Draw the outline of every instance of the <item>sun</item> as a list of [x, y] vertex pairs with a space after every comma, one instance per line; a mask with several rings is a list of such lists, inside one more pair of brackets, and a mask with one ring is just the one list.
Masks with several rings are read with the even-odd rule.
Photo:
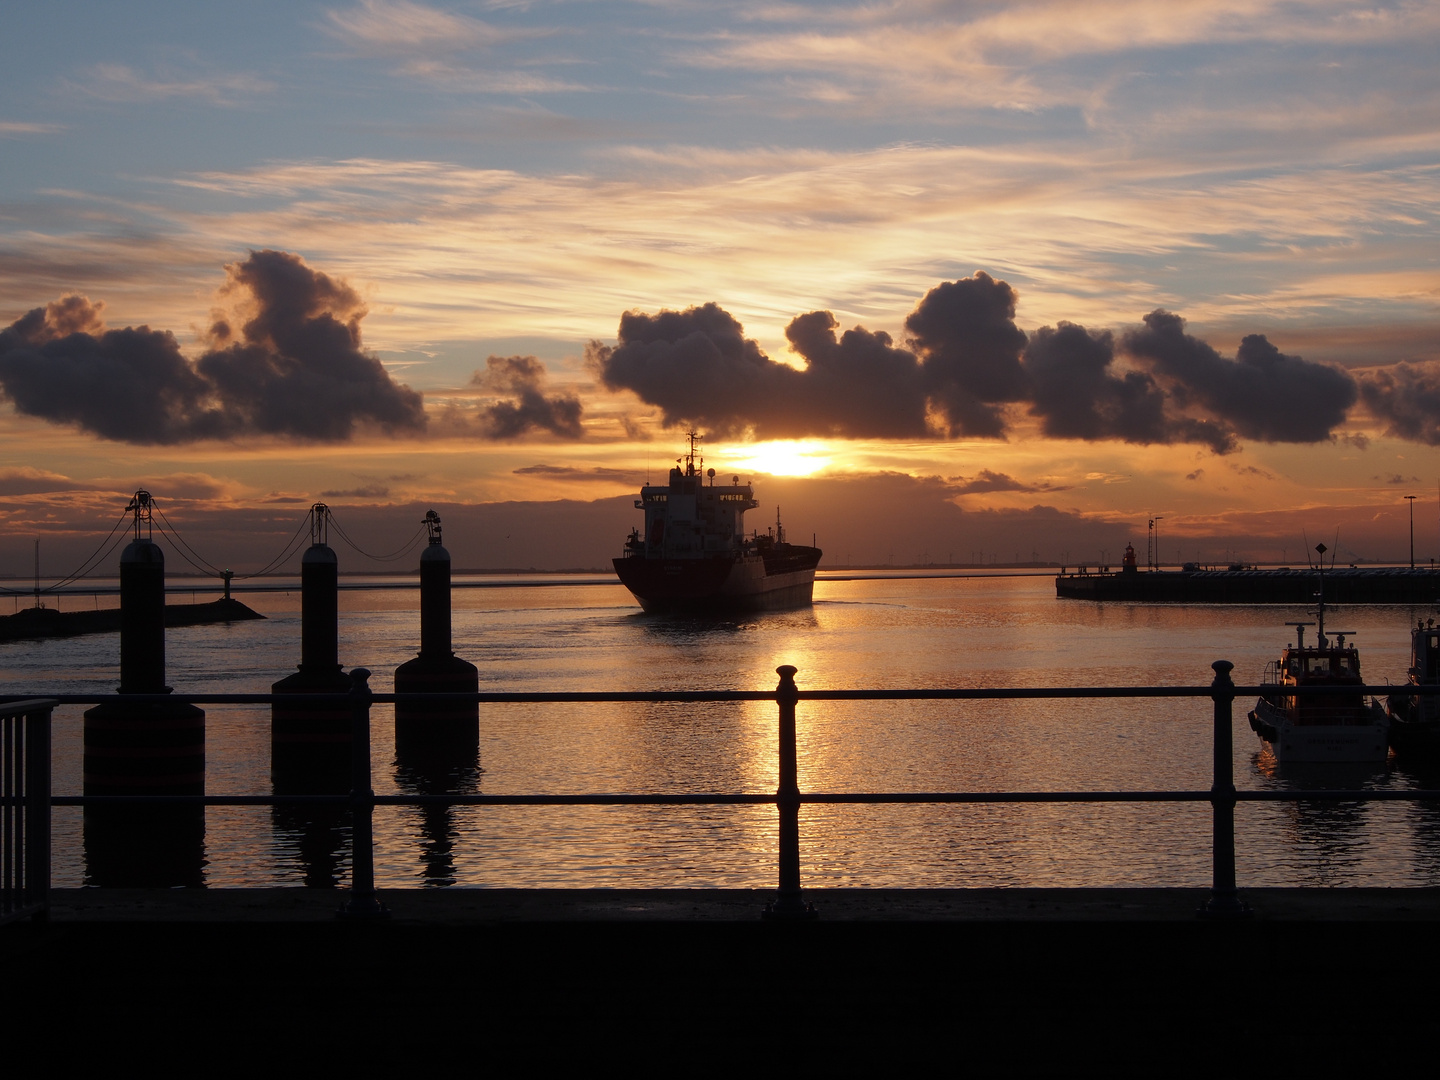
[[833, 459], [822, 442], [815, 440], [779, 440], [752, 444], [742, 456], [727, 460], [727, 467], [764, 473], [776, 476], [801, 477], [813, 475], [831, 464]]

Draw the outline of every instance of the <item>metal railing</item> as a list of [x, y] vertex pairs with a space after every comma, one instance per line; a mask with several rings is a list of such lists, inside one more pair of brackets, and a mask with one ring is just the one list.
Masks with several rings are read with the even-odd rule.
[[21, 700], [0, 705], [0, 828], [0, 924], [24, 917], [47, 917], [50, 869], [51, 747], [51, 711], [58, 701], [51, 698]]
[[[302, 703], [313, 708], [348, 704], [352, 715], [351, 789], [348, 795], [53, 796], [50, 805], [90, 807], [138, 804], [188, 806], [348, 806], [353, 814], [351, 892], [340, 914], [352, 918], [384, 918], [374, 881], [373, 812], [377, 806], [658, 806], [775, 805], [778, 817], [777, 891], [765, 917], [782, 920], [815, 918], [815, 911], [802, 892], [799, 811], [806, 804], [1150, 803], [1209, 803], [1212, 810], [1212, 866], [1210, 892], [1198, 914], [1211, 919], [1243, 918], [1250, 914], [1236, 884], [1234, 814], [1238, 802], [1311, 801], [1438, 801], [1440, 790], [1236, 790], [1233, 773], [1232, 714], [1235, 697], [1261, 694], [1263, 686], [1236, 686], [1231, 677], [1233, 663], [1213, 662], [1214, 678], [1209, 686], [1166, 686], [801, 690], [795, 682], [796, 667], [777, 667], [781, 680], [774, 691], [603, 691], [374, 694], [368, 687], [369, 670], [353, 668], [350, 693], [330, 695], [220, 694], [124, 696], [136, 704], [184, 701], [194, 704], [249, 704]], [[1033, 699], [1099, 699], [1104, 698], [1210, 698], [1213, 704], [1213, 782], [1208, 790], [1114, 790], [806, 793], [799, 789], [796, 744], [796, 709], [799, 702]], [[376, 796], [371, 786], [370, 711], [373, 704], [503, 704], [659, 702], [705, 703], [773, 700], [778, 710], [778, 783], [776, 793], [413, 794]], [[57, 695], [46, 703], [89, 704], [115, 700], [112, 696]], [[1301, 695], [1355, 694], [1356, 687], [1298, 688]], [[1360, 692], [1380, 695], [1397, 688], [1367, 685]], [[1440, 686], [1416, 686], [1410, 692], [1440, 694]]]

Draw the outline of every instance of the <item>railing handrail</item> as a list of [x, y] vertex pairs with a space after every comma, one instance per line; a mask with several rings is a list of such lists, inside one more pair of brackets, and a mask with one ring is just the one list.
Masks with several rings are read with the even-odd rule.
[[[949, 700], [1176, 697], [1181, 698], [1211, 697], [1215, 689], [1210, 685], [1100, 686], [818, 689], [796, 689], [796, 701]], [[705, 703], [778, 700], [775, 690], [654, 690], [650, 691], [513, 691], [370, 693], [372, 705], [417, 702], [498, 704], [509, 703], [640, 703], [644, 702]], [[279, 702], [341, 705], [350, 700], [348, 693], [311, 694], [227, 693], [111, 694], [55, 694], [43, 699], [59, 705], [91, 705], [122, 700], [139, 704], [182, 702], [192, 704], [273, 704]], [[1285, 687], [1285, 695], [1316, 696], [1363, 695], [1376, 696], [1400, 693], [1411, 695], [1440, 694], [1440, 684], [1399, 684]], [[1235, 685], [1233, 696], [1258, 696], [1276, 692], [1274, 684]]]
[[[781, 683], [773, 690], [505, 691], [376, 694], [368, 689], [369, 670], [355, 667], [349, 693], [307, 694], [63, 694], [0, 705], [14, 715], [35, 707], [113, 702], [264, 705], [346, 706], [351, 712], [351, 789], [349, 795], [155, 795], [49, 796], [47, 805], [92, 807], [133, 804], [205, 806], [349, 805], [353, 813], [352, 895], [343, 913], [355, 917], [384, 916], [373, 885], [372, 810], [381, 806], [430, 806], [775, 805], [779, 813], [779, 891], [767, 914], [777, 918], [812, 918], [815, 910], [800, 895], [798, 811], [805, 804], [1077, 803], [1208, 802], [1212, 808], [1212, 890], [1202, 915], [1233, 918], [1249, 914], [1235, 889], [1234, 808], [1238, 802], [1283, 801], [1426, 801], [1440, 799], [1440, 790], [1237, 790], [1233, 783], [1232, 708], [1236, 696], [1274, 693], [1274, 686], [1235, 686], [1228, 660], [1214, 663], [1215, 679], [1210, 685], [798, 689], [791, 665], [777, 668]], [[1213, 785], [1207, 790], [1118, 790], [915, 792], [801, 792], [796, 771], [796, 705], [803, 701], [857, 701], [1154, 698], [1210, 698], [1213, 703]], [[536, 703], [713, 703], [775, 701], [779, 712], [779, 785], [774, 793], [731, 792], [376, 795], [371, 788], [370, 733], [372, 705], [416, 703], [517, 704]], [[1286, 687], [1287, 695], [1440, 694], [1440, 685]]]

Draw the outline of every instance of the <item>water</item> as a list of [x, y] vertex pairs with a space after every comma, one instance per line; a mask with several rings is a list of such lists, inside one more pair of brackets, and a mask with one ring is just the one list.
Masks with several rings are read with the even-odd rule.
[[[1093, 605], [1055, 600], [1051, 578], [985, 577], [818, 582], [813, 608], [711, 623], [643, 615], [619, 585], [455, 590], [454, 640], [457, 653], [479, 666], [482, 690], [774, 689], [778, 664], [794, 664], [808, 688], [1209, 684], [1213, 659], [1233, 660], [1237, 683], [1256, 683], [1303, 611], [1281, 607]], [[1201, 789], [1210, 786], [1210, 702], [1206, 699], [1090, 701], [801, 703], [798, 718], [800, 784], [809, 791]], [[802, 812], [802, 865], [807, 886], [1205, 886], [1210, 878], [1208, 805], [808, 806]], [[767, 887], [775, 883], [774, 807], [689, 807], [377, 809], [376, 878], [380, 886]], [[776, 707], [759, 703], [483, 706], [479, 760], [424, 765], [396, 762], [389, 706], [374, 709], [375, 789], [380, 793], [439, 790], [442, 784], [485, 793], [774, 792]], [[1237, 812], [1237, 873], [1245, 885], [1440, 885], [1440, 808], [1418, 804], [1362, 804], [1242, 804]], [[207, 885], [345, 884], [349, 867], [345, 821], [248, 808], [212, 808], [206, 813], [201, 875]], [[170, 631], [167, 680], [181, 692], [265, 692], [299, 660], [298, 592], [245, 596], [268, 620]], [[118, 683], [118, 636], [0, 645], [0, 676], [8, 693], [108, 692]], [[417, 592], [346, 591], [341, 594], [340, 660], [373, 669], [372, 689], [390, 691], [392, 671], [418, 647]], [[269, 793], [268, 708], [207, 706], [207, 792]], [[1395, 766], [1279, 773], [1243, 720], [1250, 703], [1236, 701], [1234, 768], [1238, 787], [1440, 787], [1440, 781]], [[1368, 682], [1404, 682], [1414, 609], [1355, 607], [1333, 614], [1330, 625], [1355, 632]], [[80, 793], [81, 708], [56, 711], [56, 792]], [[86, 881], [80, 815], [61, 808], [55, 824], [55, 885]]]

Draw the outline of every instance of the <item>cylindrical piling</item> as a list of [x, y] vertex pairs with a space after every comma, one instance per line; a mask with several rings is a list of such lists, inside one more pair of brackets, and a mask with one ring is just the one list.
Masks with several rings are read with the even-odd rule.
[[[394, 685], [396, 694], [418, 693], [445, 694], [478, 692], [478, 669], [454, 655], [452, 648], [451, 586], [451, 556], [440, 542], [440, 519], [432, 509], [424, 520], [430, 531], [430, 542], [420, 559], [421, 609], [421, 648], [417, 657], [396, 668]], [[478, 748], [478, 706], [475, 702], [439, 701], [398, 702], [395, 709], [396, 753], [428, 758], [434, 750], [457, 758], [457, 766], [474, 765], [473, 755]]]
[[[126, 695], [169, 695], [165, 681], [164, 600], [164, 556], [159, 546], [137, 534], [149, 521], [149, 493], [139, 491], [131, 507], [136, 513], [137, 537], [123, 552], [120, 564], [121, 624], [120, 638], [121, 672], [120, 698], [87, 710], [84, 715], [83, 785], [86, 796], [204, 795], [205, 713], [197, 707], [179, 701], [126, 701]], [[88, 883], [105, 886], [169, 886], [202, 884], [204, 810], [195, 806], [97, 805], [85, 810], [85, 842]]]
[[[317, 781], [327, 792], [348, 780], [350, 740], [350, 710], [344, 702], [307, 704], [299, 700], [272, 704], [272, 767], [278, 790], [285, 788], [287, 794], [316, 789]], [[332, 549], [322, 541], [312, 544], [301, 560], [301, 660], [295, 673], [273, 684], [271, 693], [303, 695], [346, 694], [352, 682], [338, 662], [338, 562]]]

